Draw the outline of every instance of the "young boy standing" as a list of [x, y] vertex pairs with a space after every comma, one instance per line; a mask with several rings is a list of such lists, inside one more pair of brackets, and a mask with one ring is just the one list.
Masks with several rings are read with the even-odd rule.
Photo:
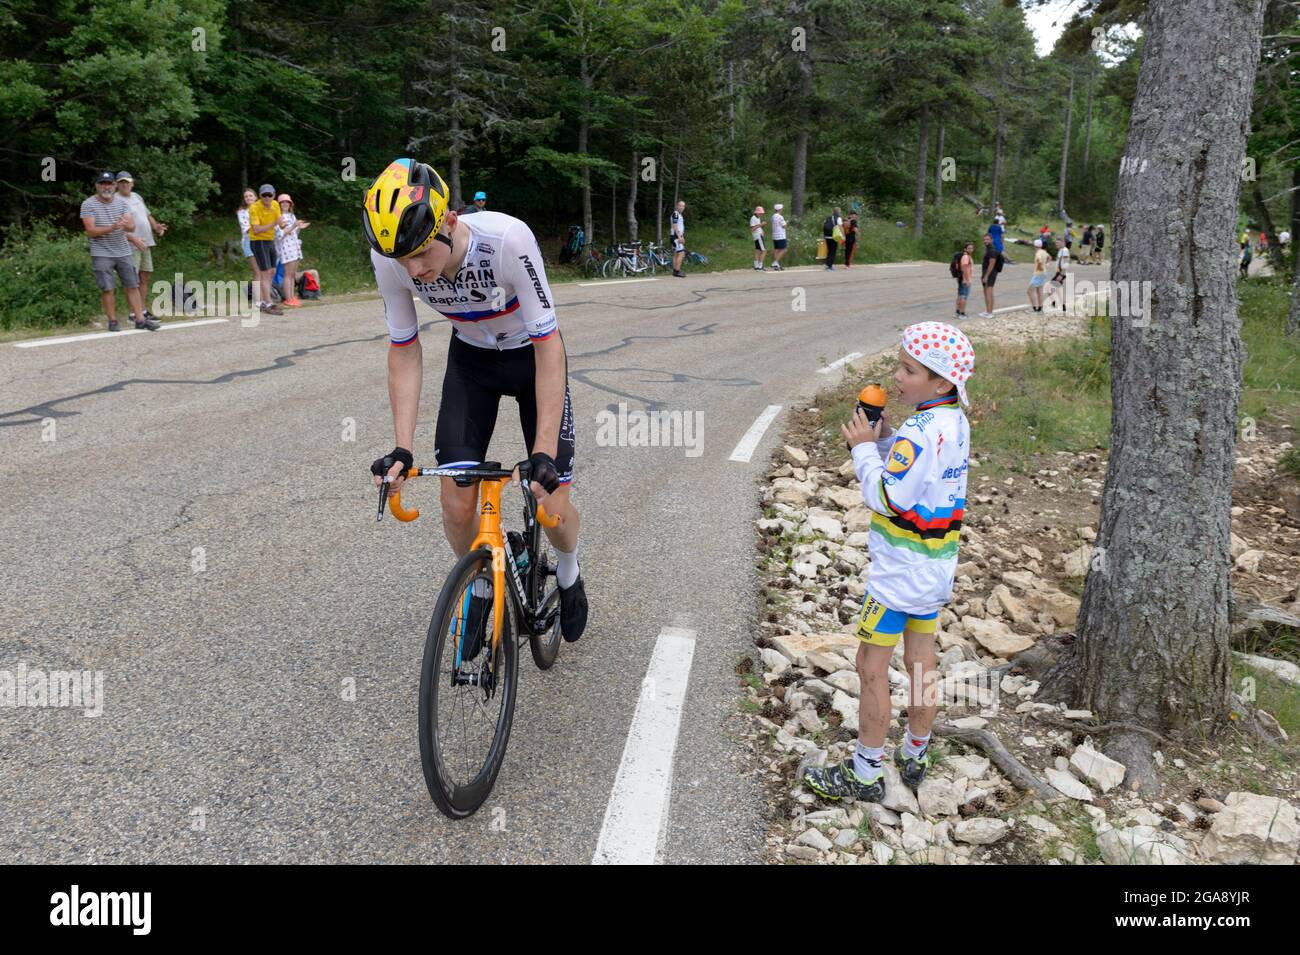
[[894, 394], [916, 411], [887, 439], [885, 420], [871, 424], [859, 408], [842, 431], [851, 448], [855, 471], [872, 518], [869, 541], [871, 561], [866, 593], [856, 633], [861, 642], [855, 663], [861, 682], [857, 747], [852, 757], [837, 765], [806, 769], [802, 782], [824, 799], [878, 801], [884, 797], [883, 750], [891, 715], [887, 667], [901, 636], [904, 642], [904, 660], [911, 687], [905, 736], [893, 755], [903, 782], [915, 789], [930, 766], [930, 732], [937, 712], [935, 636], [938, 612], [952, 595], [967, 481], [970, 427], [959, 403], [967, 404], [965, 385], [974, 370], [974, 352], [968, 337], [949, 324], [928, 321], [904, 329]]

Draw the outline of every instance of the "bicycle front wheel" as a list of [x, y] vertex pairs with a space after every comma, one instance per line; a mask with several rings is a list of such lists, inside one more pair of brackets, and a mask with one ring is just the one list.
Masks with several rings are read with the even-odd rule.
[[482, 627], [482, 646], [474, 649], [471, 598], [476, 580], [491, 583], [492, 552], [484, 547], [463, 556], [454, 567], [439, 596], [428, 631], [421, 673], [418, 722], [421, 761], [428, 791], [440, 810], [454, 820], [473, 814], [489, 796], [503, 762], [512, 723], [517, 688], [518, 664], [517, 644], [512, 632], [510, 602], [506, 594], [499, 595], [505, 602], [502, 631], [493, 649], [491, 604]]

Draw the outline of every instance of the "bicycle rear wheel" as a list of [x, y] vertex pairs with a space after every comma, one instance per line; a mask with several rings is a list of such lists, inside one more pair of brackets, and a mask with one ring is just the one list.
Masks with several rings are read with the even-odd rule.
[[468, 598], [475, 580], [491, 580], [492, 550], [483, 547], [459, 559], [441, 590], [429, 627], [421, 672], [418, 723], [421, 760], [427, 788], [437, 807], [452, 820], [471, 816], [489, 796], [502, 765], [510, 733], [517, 689], [518, 650], [511, 623], [511, 603], [506, 594], [502, 630], [494, 652], [492, 648], [492, 619], [489, 611], [483, 646], [473, 659], [455, 664]]

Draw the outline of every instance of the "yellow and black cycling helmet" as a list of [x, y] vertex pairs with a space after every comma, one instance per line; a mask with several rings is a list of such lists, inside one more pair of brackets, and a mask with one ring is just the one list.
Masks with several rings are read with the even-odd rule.
[[372, 248], [384, 256], [397, 258], [419, 253], [437, 238], [449, 205], [449, 190], [439, 174], [430, 166], [410, 158], [400, 158], [393, 161], [374, 181], [366, 192], [362, 218], [365, 235]]

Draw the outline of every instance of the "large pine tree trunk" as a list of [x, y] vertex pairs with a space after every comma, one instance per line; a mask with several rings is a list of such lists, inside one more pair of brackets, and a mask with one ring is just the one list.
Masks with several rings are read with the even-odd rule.
[[924, 205], [928, 151], [929, 107], [924, 106], [920, 115], [918, 135], [918, 154], [914, 201], [913, 235], [917, 238], [923, 237]]
[[813, 65], [810, 54], [805, 50], [800, 53], [798, 64], [800, 72], [800, 102], [805, 106], [804, 115], [795, 133], [792, 184], [791, 215], [798, 220], [804, 213], [808, 147], [809, 143], [808, 114], [811, 110], [814, 87], [813, 80]]
[[[1043, 682], [1045, 694], [1064, 694], [1096, 714], [1098, 722], [1119, 721], [1140, 725], [1170, 738], [1203, 738], [1227, 725], [1230, 701], [1229, 613], [1230, 511], [1242, 358], [1232, 243], [1265, 0], [1151, 0], [1143, 29], [1145, 46], [1114, 203], [1114, 254], [1111, 273], [1117, 284], [1151, 282], [1149, 315], [1113, 316], [1111, 445], [1094, 556], [1086, 582], [1072, 655]], [[1158, 792], [1148, 734], [1122, 730], [1109, 735], [1105, 750], [1128, 767], [1126, 781], [1148, 796]], [[1186, 70], [1197, 63], [1199, 95], [1187, 96]]]
[[628, 229], [629, 241], [634, 243], [639, 237], [639, 231], [636, 213], [636, 206], [638, 190], [639, 164], [640, 155], [634, 150], [632, 156], [629, 184], [629, 191], [626, 203], [626, 220]]
[[1095, 58], [1091, 58], [1088, 81], [1084, 150], [1082, 160], [1082, 174], [1086, 178], [1089, 165], [1091, 132], [1093, 112], [1093, 94], [1095, 78], [1096, 64]]
[[1065, 192], [1072, 120], [1072, 109], [1075, 80], [1074, 72], [1072, 68], [1070, 78], [1060, 169], [1058, 189], [1058, 203], [1057, 210], [1062, 218], [1068, 218], [1065, 208]]
[[936, 154], [935, 187], [933, 202], [936, 207], [942, 203], [943, 184], [943, 165], [944, 155], [945, 125], [940, 121], [938, 132]]
[[584, 231], [588, 242], [594, 243], [594, 229], [590, 169], [585, 163], [589, 153], [589, 108], [593, 83], [590, 73], [588, 57], [584, 55], [580, 60], [580, 77], [584, 90], [583, 107], [578, 129], [577, 150], [584, 163], [580, 172]]
[[1292, 335], [1300, 335], [1300, 262], [1297, 262], [1294, 272], [1290, 297], [1287, 325], [1287, 334]]
[[663, 234], [662, 230], [664, 181], [665, 175], [665, 149], [661, 143], [656, 170], [657, 187], [656, 206], [656, 243], [662, 245]]
[[1003, 164], [1006, 133], [1006, 119], [1004, 110], [999, 102], [997, 114], [994, 155], [990, 186], [991, 190], [990, 208], [995, 208], [1000, 200], [999, 190]]
[[448, 184], [451, 195], [451, 208], [458, 211], [462, 208], [462, 196], [460, 171], [462, 150], [460, 142], [460, 118], [457, 111], [453, 109], [451, 115], [449, 134], [450, 143], [448, 177]]

